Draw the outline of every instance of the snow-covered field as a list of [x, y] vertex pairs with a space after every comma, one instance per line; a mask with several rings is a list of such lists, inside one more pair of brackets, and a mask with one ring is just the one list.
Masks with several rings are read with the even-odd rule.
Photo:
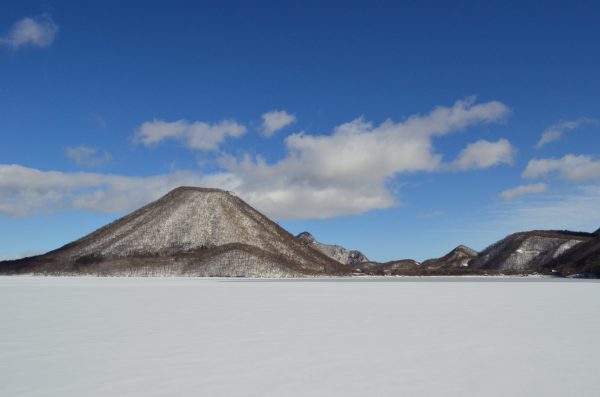
[[386, 396], [600, 396], [598, 373], [600, 365], [600, 284], [592, 281], [554, 281], [546, 279], [435, 279], [268, 281], [257, 280], [0, 277], [0, 396]]

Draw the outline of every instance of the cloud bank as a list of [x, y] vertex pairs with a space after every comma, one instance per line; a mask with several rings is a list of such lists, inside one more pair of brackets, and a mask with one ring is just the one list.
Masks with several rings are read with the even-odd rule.
[[[278, 219], [324, 218], [361, 213], [375, 209], [387, 208], [399, 204], [387, 185], [398, 174], [439, 171], [446, 169], [442, 155], [435, 152], [433, 138], [482, 124], [495, 122], [505, 117], [510, 112], [505, 105], [494, 101], [475, 105], [473, 98], [457, 102], [451, 107], [438, 107], [426, 115], [414, 115], [401, 122], [388, 120], [376, 125], [361, 118], [338, 126], [331, 135], [311, 135], [303, 133], [292, 134], [285, 139], [286, 157], [271, 165], [260, 157], [236, 159], [231, 157], [222, 158], [222, 166], [237, 183], [233, 189], [253, 204]], [[494, 162], [485, 163], [474, 163], [480, 168], [498, 164]], [[505, 157], [499, 156], [498, 161], [503, 162]]]
[[173, 188], [183, 185], [204, 185], [206, 181], [194, 174], [182, 171], [170, 174], [147, 177], [134, 177], [86, 172], [70, 173], [54, 171], [43, 171], [18, 165], [0, 165], [0, 213], [16, 217], [30, 216], [37, 213], [54, 212], [58, 210], [87, 210], [101, 212], [126, 212], [139, 207], [159, 197]]
[[[389, 186], [398, 175], [422, 172], [437, 172], [486, 168], [512, 161], [513, 146], [503, 138], [495, 142], [479, 141], [467, 146], [455, 161], [444, 162], [442, 154], [435, 152], [434, 138], [479, 125], [496, 122], [504, 118], [510, 112], [505, 105], [495, 101], [477, 104], [471, 99], [458, 101], [449, 107], [438, 107], [426, 114], [412, 116], [401, 122], [387, 120], [377, 125], [361, 118], [339, 125], [329, 135], [312, 135], [301, 132], [289, 136], [284, 140], [286, 155], [272, 164], [260, 157], [222, 155], [219, 161], [221, 170], [207, 176], [187, 171], [148, 177], [135, 177], [94, 173], [67, 173], [37, 170], [16, 165], [0, 165], [0, 213], [16, 216], [26, 216], [39, 212], [66, 209], [118, 212], [129, 211], [158, 197], [176, 186], [185, 185], [216, 187], [232, 191], [271, 217], [281, 220], [331, 217], [356, 214], [397, 205], [398, 201]], [[226, 137], [238, 137], [246, 131], [245, 126], [229, 121], [212, 124], [200, 122], [189, 123], [183, 120], [172, 122], [156, 120], [141, 125], [135, 136], [144, 145], [155, 145], [169, 139], [179, 140], [192, 149], [215, 150]]]

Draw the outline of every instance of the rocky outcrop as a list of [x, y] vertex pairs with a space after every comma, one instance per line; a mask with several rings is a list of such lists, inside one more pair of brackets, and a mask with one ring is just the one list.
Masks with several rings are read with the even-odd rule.
[[504, 271], [535, 272], [545, 268], [565, 252], [578, 244], [589, 240], [593, 234], [587, 233], [579, 233], [564, 231], [532, 231], [512, 234], [485, 249], [475, 258], [469, 262], [469, 268], [476, 269], [490, 269]]
[[443, 269], [462, 268], [467, 267], [469, 262], [478, 256], [478, 253], [474, 250], [463, 245], [459, 245], [447, 254], [442, 257], [433, 259], [429, 259], [423, 262], [421, 267], [432, 270]]
[[85, 274], [120, 275], [169, 275], [282, 277], [325, 274], [332, 275], [348, 274], [349, 270], [341, 264], [300, 241], [236, 196], [223, 190], [182, 187], [174, 190], [152, 203], [78, 240], [47, 254], [20, 260], [0, 263], [0, 273]]
[[338, 245], [334, 245], [324, 244], [316, 240], [314, 236], [305, 231], [295, 236], [305, 244], [313, 248], [318, 250], [329, 257], [343, 264], [352, 266], [358, 264], [370, 261], [362, 252], [355, 250], [350, 250]]

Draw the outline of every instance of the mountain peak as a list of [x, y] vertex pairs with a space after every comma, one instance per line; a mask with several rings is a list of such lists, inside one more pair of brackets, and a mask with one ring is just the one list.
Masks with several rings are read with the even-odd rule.
[[299, 233], [296, 237], [308, 244], [314, 243], [316, 240], [314, 236], [310, 233], [306, 231]]
[[231, 192], [225, 190], [214, 188], [208, 188], [189, 186], [181, 186], [171, 190], [159, 199], [170, 199], [177, 196], [206, 196], [208, 195], [221, 196], [223, 199], [227, 197], [237, 197]]
[[212, 193], [226, 193], [230, 194], [228, 191], [216, 188], [209, 188], [190, 186], [181, 186], [171, 190], [169, 193], [184, 192], [191, 192]]
[[474, 250], [469, 247], [466, 246], [461, 244], [462, 245], [458, 245], [452, 252], [461, 252], [465, 253], [469, 255], [475, 256], [477, 255], [477, 251]]
[[469, 261], [478, 256], [476, 251], [464, 245], [459, 245], [441, 258], [428, 259], [422, 263], [423, 268], [438, 270], [439, 269], [459, 268], [468, 267]]
[[35, 258], [31, 263], [33, 272], [64, 273], [86, 271], [93, 274], [101, 269], [109, 274], [143, 274], [158, 271], [168, 275], [221, 275], [278, 276], [331, 273], [345, 274], [347, 270], [340, 264], [296, 239], [286, 231], [236, 196], [224, 190], [194, 187], [178, 187], [157, 200], [76, 241], [49, 253]]

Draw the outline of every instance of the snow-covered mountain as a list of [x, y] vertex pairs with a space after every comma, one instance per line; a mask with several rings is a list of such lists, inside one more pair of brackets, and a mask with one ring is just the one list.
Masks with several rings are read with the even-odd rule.
[[592, 233], [582, 233], [563, 231], [531, 231], [512, 234], [488, 247], [469, 263], [469, 267], [475, 269], [491, 269], [503, 271], [520, 271], [527, 272], [543, 270], [556, 259], [573, 247], [582, 242], [588, 241], [592, 237]]
[[333, 259], [343, 264], [350, 266], [364, 262], [368, 262], [369, 260], [362, 252], [355, 250], [350, 250], [338, 245], [325, 244], [317, 241], [313, 235], [306, 231], [297, 235], [296, 237], [301, 240], [307, 245], [316, 249]]
[[600, 276], [600, 232], [588, 233], [564, 231], [532, 231], [512, 234], [490, 246], [479, 254], [466, 246], [459, 246], [443, 257], [426, 261], [421, 264], [409, 258], [382, 263], [370, 261], [359, 251], [346, 249], [340, 246], [320, 243], [306, 231], [295, 237], [231, 193], [216, 189], [179, 187], [157, 200], [76, 241], [43, 255], [17, 260], [0, 262], [0, 274], [85, 274], [102, 275], [289, 277], [309, 275], [347, 275], [353, 273], [389, 275], [475, 274], [501, 272], [533, 273], [538, 272], [567, 275], [578, 274], [594, 274]]
[[234, 195], [223, 190], [186, 187], [180, 187], [144, 207], [86, 236], [59, 249], [40, 256], [0, 264], [0, 273], [22, 273], [31, 272], [53, 274], [83, 273], [129, 275], [247, 276], [275, 276], [279, 277], [326, 274], [347, 274], [348, 268], [302, 242]]

